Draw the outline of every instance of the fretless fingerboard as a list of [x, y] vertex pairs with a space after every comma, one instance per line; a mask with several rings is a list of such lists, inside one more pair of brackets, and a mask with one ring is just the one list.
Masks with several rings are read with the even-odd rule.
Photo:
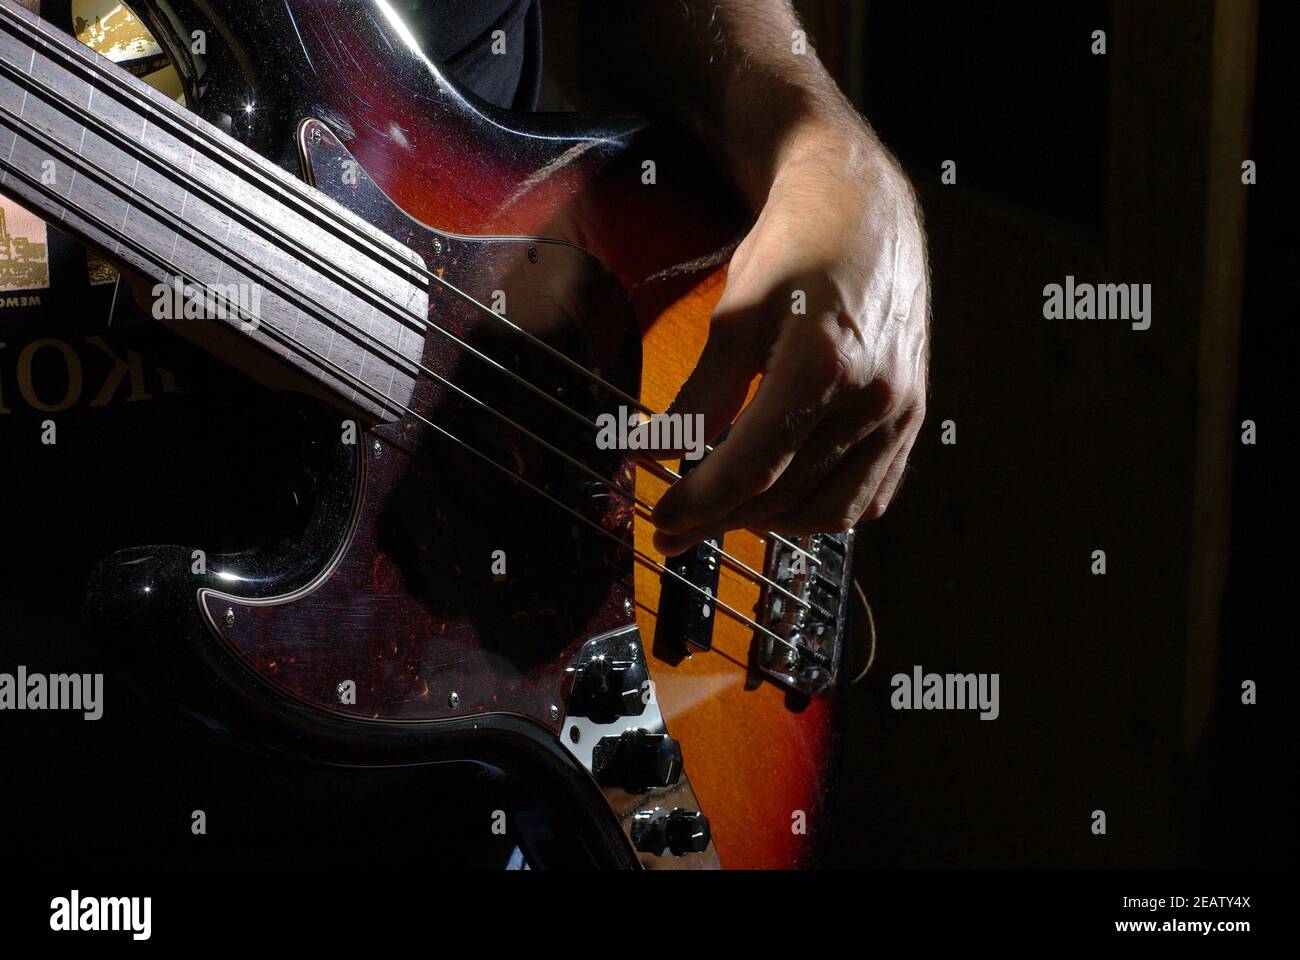
[[192, 321], [220, 322], [324, 385], [329, 392], [383, 422], [398, 419], [410, 401], [422, 355], [428, 308], [427, 272], [419, 256], [123, 70], [9, 0], [0, 0], [0, 190], [54, 225], [155, 282], [154, 316], [179, 324]]

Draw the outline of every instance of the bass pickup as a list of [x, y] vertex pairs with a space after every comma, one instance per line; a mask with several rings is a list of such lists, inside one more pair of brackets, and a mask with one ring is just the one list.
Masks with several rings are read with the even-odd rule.
[[[655, 652], [674, 662], [691, 654], [692, 650], [708, 651], [712, 649], [716, 605], [714, 601], [719, 587], [722, 537], [701, 542], [684, 553], [665, 559], [665, 569], [660, 578], [661, 587], [659, 613], [655, 641]], [[678, 464], [680, 473], [684, 478], [702, 462], [684, 459]], [[714, 448], [724, 442], [729, 431], [724, 431], [712, 442]]]
[[759, 670], [789, 688], [808, 695], [824, 694], [834, 687], [841, 661], [849, 599], [852, 587], [853, 530], [843, 533], [781, 538], [770, 537], [763, 574], [771, 584], [764, 586], [758, 609], [758, 621], [763, 630], [755, 631], [754, 662]]
[[716, 611], [714, 600], [717, 594], [720, 572], [720, 539], [711, 539], [697, 545], [686, 552], [665, 561], [666, 572], [661, 575], [661, 593], [657, 638], [671, 638], [671, 646], [681, 655], [687, 655], [692, 648], [704, 651], [711, 650], [713, 643], [713, 625]]

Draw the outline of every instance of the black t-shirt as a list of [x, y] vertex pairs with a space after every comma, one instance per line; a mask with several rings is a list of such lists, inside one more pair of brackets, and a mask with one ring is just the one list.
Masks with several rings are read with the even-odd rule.
[[540, 86], [541, 68], [541, 21], [539, 0], [408, 0], [409, 16], [413, 28], [424, 42], [426, 50], [446, 66], [452, 78], [485, 100], [497, 106], [519, 110], [535, 110]]

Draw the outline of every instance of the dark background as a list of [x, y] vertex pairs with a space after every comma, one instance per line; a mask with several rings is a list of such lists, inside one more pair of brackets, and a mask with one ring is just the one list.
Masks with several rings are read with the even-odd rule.
[[[1293, 850], [1294, 713], [1290, 698], [1292, 624], [1282, 616], [1290, 557], [1281, 520], [1290, 492], [1278, 453], [1294, 443], [1282, 404], [1284, 328], [1297, 320], [1296, 57], [1300, 12], [1291, 2], [961, 3], [925, 0], [799, 3], [822, 56], [914, 178], [928, 219], [934, 284], [933, 395], [910, 475], [889, 516], [861, 532], [859, 574], [879, 626], [879, 657], [870, 675], [846, 692], [832, 865], [880, 867], [1146, 867], [1283, 865]], [[93, 726], [71, 716], [6, 716], [0, 799], [8, 854], [25, 862], [223, 865], [425, 864], [435, 848], [445, 860], [496, 867], [509, 855], [509, 839], [485, 850], [459, 790], [485, 792], [513, 811], [532, 802], [485, 770], [463, 769], [457, 789], [412, 770], [347, 776], [235, 751], [142, 697], [131, 697]], [[71, 476], [55, 463], [4, 467], [7, 547], [0, 551], [0, 634], [17, 662], [48, 672], [109, 670], [83, 643], [66, 578], [104, 552], [92, 541], [16, 535], [57, 526], [58, 496], [97, 518], [93, 534], [105, 541], [147, 542], [136, 532], [203, 523], [189, 540], [238, 544], [243, 527], [273, 522], [274, 457], [222, 457], [232, 437], [266, 436], [240, 417], [239, 381], [212, 383], [189, 350], [140, 329], [133, 344], [189, 388], [160, 418], [148, 403], [116, 412], [113, 430], [67, 431], [132, 456], [100, 458], [123, 475]], [[916, 665], [938, 672], [999, 672], [1002, 716], [986, 723], [972, 713], [892, 711], [889, 678]], [[1153, 328], [1132, 332], [1125, 321], [1044, 321], [1042, 288], [1070, 274], [1081, 281], [1153, 284]], [[242, 828], [227, 842], [194, 846], [178, 816], [193, 807]], [[146, 511], [94, 499], [134, 476], [152, 477]], [[94, 299], [83, 283], [50, 294], [54, 314], [70, 315]], [[1259, 446], [1239, 444], [1242, 419], [1258, 421]], [[1259, 684], [1259, 706], [1240, 704], [1242, 680]], [[1240, 161], [1257, 162], [1259, 184], [1240, 184]], [[1107, 550], [1107, 576], [1089, 573], [1093, 549]], [[197, 499], [223, 507], [199, 519], [183, 510]], [[1091, 835], [1092, 810], [1107, 811], [1107, 836]], [[939, 183], [940, 164], [957, 161], [957, 185]], [[958, 444], [939, 444], [942, 421], [956, 422]], [[1089, 52], [1094, 29], [1107, 31], [1107, 55]], [[103, 378], [85, 349], [88, 382]], [[208, 436], [184, 429], [195, 422], [216, 425]]]
[[[871, 675], [847, 695], [844, 778], [838, 797], [836, 865], [931, 867], [1170, 867], [1283, 865], [1296, 849], [1291, 787], [1295, 765], [1290, 629], [1282, 597], [1291, 567], [1282, 524], [1290, 498], [1279, 456], [1294, 439], [1282, 404], [1283, 329], [1297, 319], [1296, 152], [1298, 7], [1288, 3], [969, 4], [911, 0], [871, 0], [866, 3], [802, 5], [822, 54], [917, 184], [929, 224], [933, 279], [933, 393], [910, 476], [888, 517], [863, 532], [859, 573], [878, 621], [880, 655]], [[889, 705], [889, 678], [918, 664], [932, 671], [1001, 673], [1001, 717], [990, 723], [956, 712], [894, 712]], [[1152, 329], [1133, 332], [1125, 321], [1044, 321], [1042, 287], [1070, 274], [1080, 281], [1152, 283]], [[1240, 423], [1249, 417], [1260, 426], [1258, 446], [1240, 445]], [[1241, 705], [1241, 682], [1258, 683], [1259, 706]], [[1093, 549], [1107, 550], [1107, 575], [1089, 573]], [[1257, 161], [1258, 185], [1239, 182], [1244, 159]], [[1094, 809], [1107, 812], [1107, 836], [1089, 832]], [[940, 184], [941, 163], [957, 161], [957, 185]], [[958, 444], [940, 445], [941, 423], [956, 422]], [[1096, 28], [1107, 33], [1106, 56], [1089, 51]]]

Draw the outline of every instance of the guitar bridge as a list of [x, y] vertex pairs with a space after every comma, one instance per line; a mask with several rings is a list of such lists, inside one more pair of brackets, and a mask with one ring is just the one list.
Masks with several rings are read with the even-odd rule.
[[845, 533], [782, 538], [770, 537], [763, 575], [774, 585], [765, 585], [758, 606], [758, 623], [764, 630], [755, 631], [754, 662], [759, 670], [791, 689], [809, 695], [825, 693], [834, 686], [842, 656], [842, 644], [851, 589], [853, 530]]

